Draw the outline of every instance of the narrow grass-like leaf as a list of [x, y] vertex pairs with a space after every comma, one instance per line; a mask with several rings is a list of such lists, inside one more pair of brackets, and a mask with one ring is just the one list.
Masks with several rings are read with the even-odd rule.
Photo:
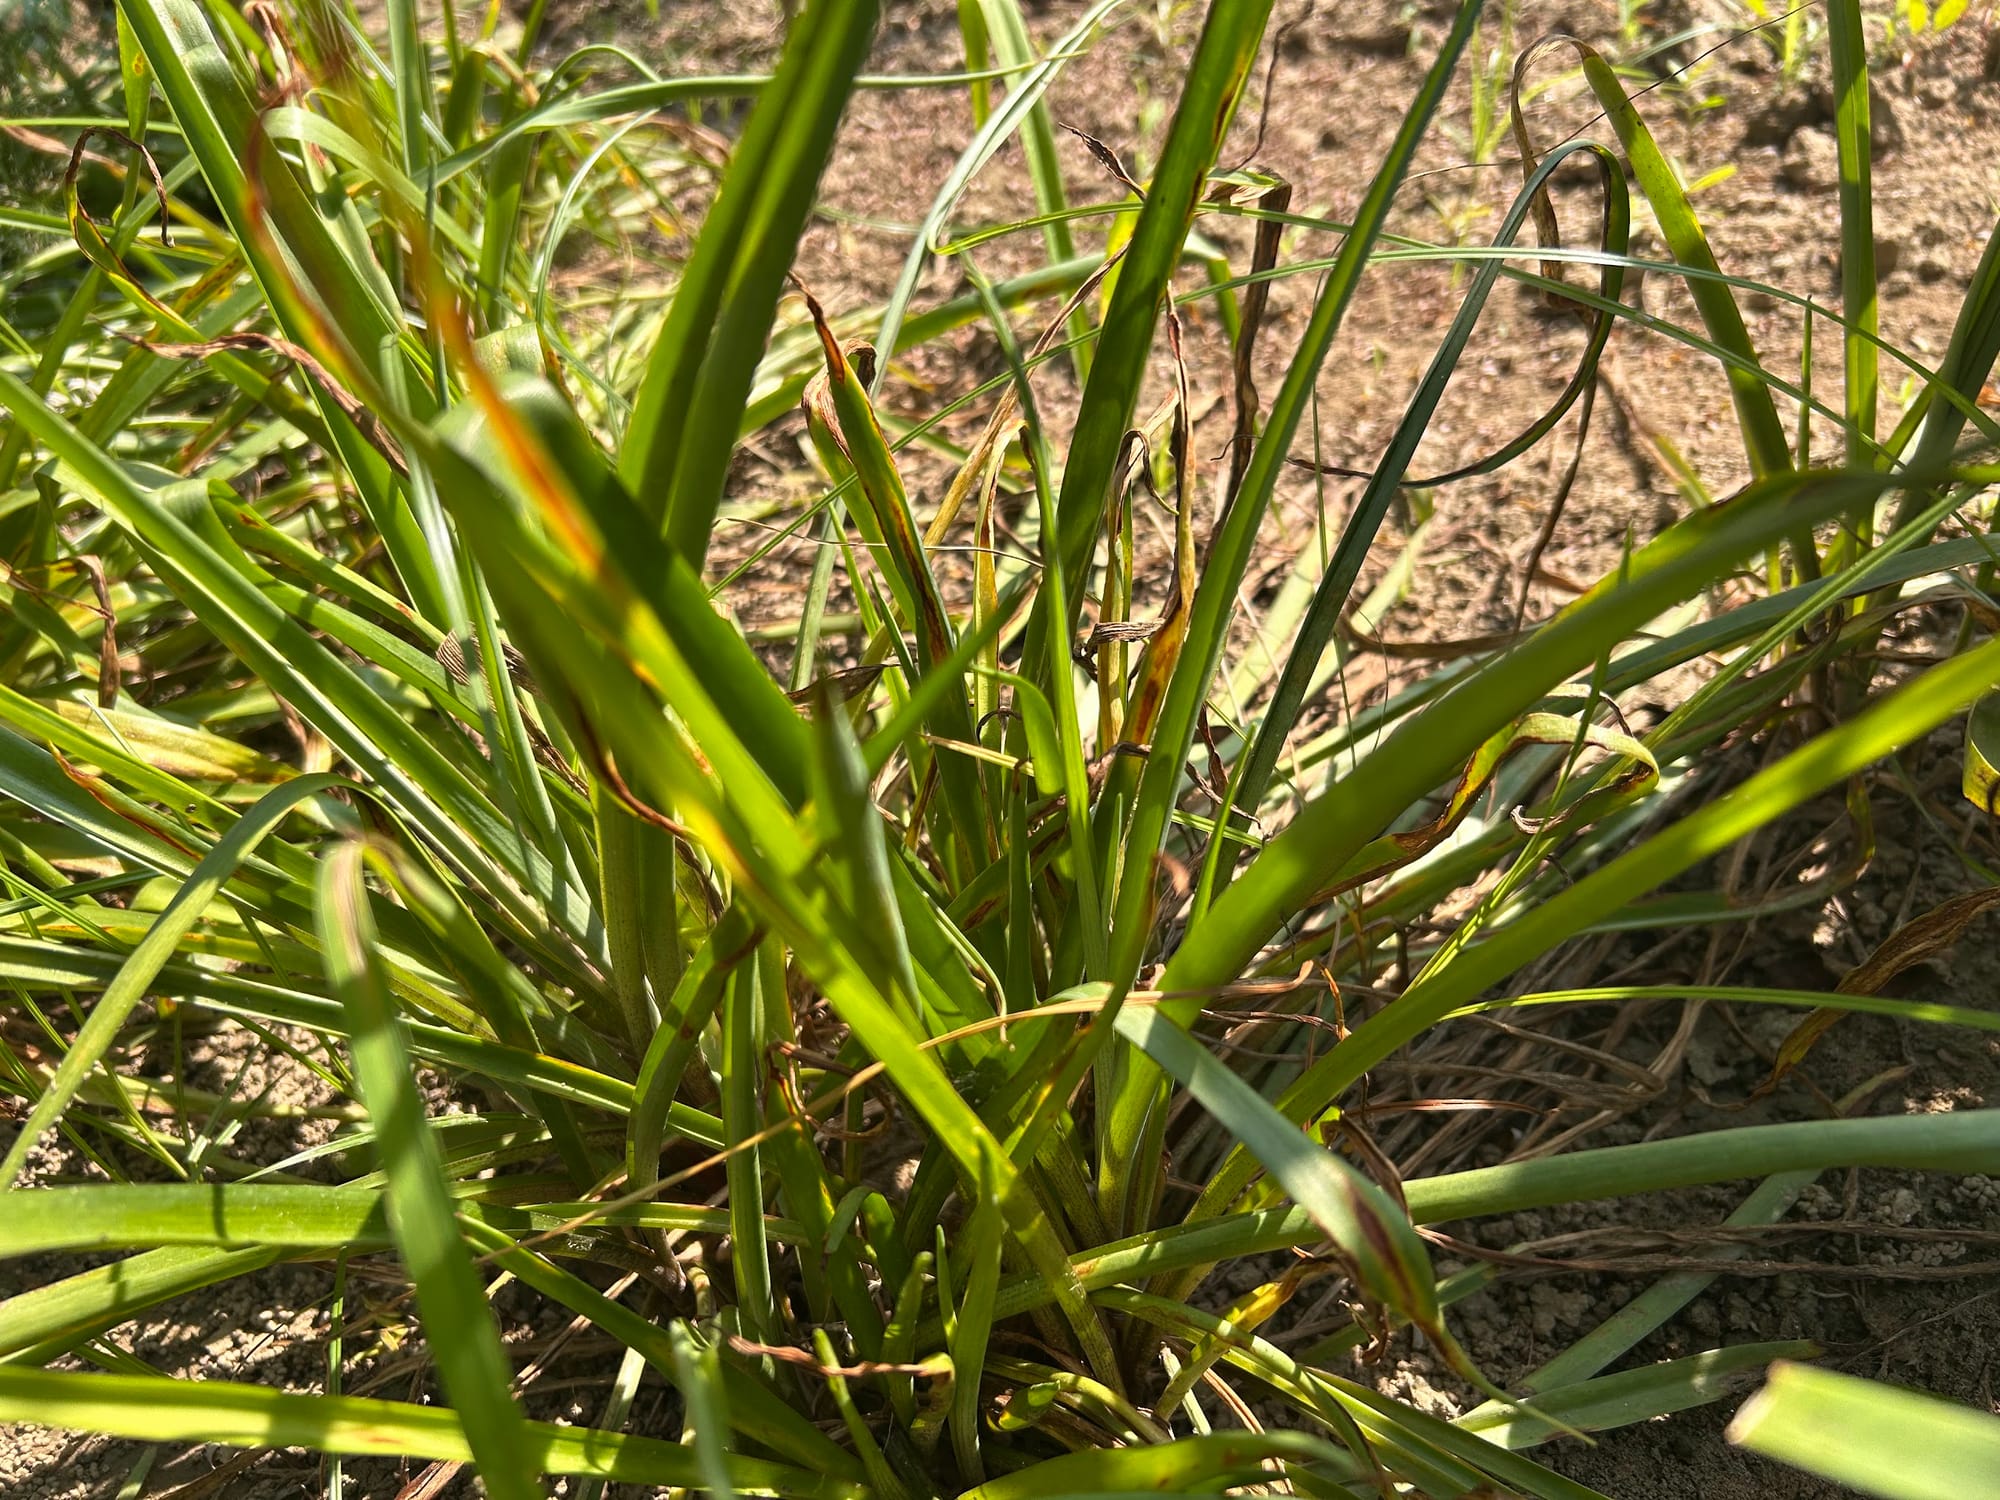
[[[422, 823], [427, 833], [466, 868], [490, 873], [489, 893], [513, 911], [527, 933], [541, 930], [544, 920], [520, 886], [546, 884], [547, 861], [533, 851], [519, 851], [500, 813], [441, 752], [300, 624], [271, 601], [152, 492], [143, 490], [102, 449], [89, 442], [5, 371], [0, 369], [0, 403], [71, 467], [97, 502], [150, 551], [151, 558], [212, 630], [313, 721], [351, 759]], [[496, 859], [519, 852], [525, 867], [516, 871], [520, 885], [496, 867]], [[588, 912], [589, 902], [578, 892], [551, 904], [559, 911]]]
[[250, 1248], [220, 1250], [207, 1247], [163, 1246], [24, 1291], [0, 1302], [0, 1364], [42, 1364], [90, 1338], [169, 1300], [263, 1269], [282, 1258], [283, 1248], [266, 1244]]
[[[1283, 746], [1292, 735], [1308, 684], [1316, 674], [1391, 503], [1408, 478], [1408, 466], [1433, 419], [1502, 265], [1488, 260], [1476, 270], [1462, 304], [1380, 462], [1375, 467], [1351, 513], [1317, 587], [1270, 701], [1266, 704], [1249, 751], [1232, 784], [1230, 798], [1248, 811], [1260, 807]], [[1530, 175], [1495, 236], [1495, 245], [1512, 245], [1553, 172], [1572, 155], [1588, 155], [1598, 167], [1606, 198], [1604, 249], [1623, 256], [1629, 243], [1629, 205], [1617, 161], [1604, 148], [1580, 141], [1550, 154]], [[1593, 382], [1611, 327], [1610, 317], [1599, 315], [1579, 362], [1581, 380]], [[1602, 270], [1599, 295], [1615, 301], [1623, 281], [1623, 268], [1613, 263]], [[1564, 414], [1567, 401], [1558, 401], [1537, 427]], [[1268, 470], [1256, 468], [1250, 475], [1261, 486], [1250, 493], [1261, 496]], [[1211, 845], [1211, 860], [1220, 860], [1226, 846], [1220, 839]], [[1226, 885], [1228, 869], [1219, 867], [1213, 884]], [[1582, 386], [1573, 380], [1570, 390], [1580, 394]]]
[[[1259, 946], [1368, 840], [1382, 832], [1381, 810], [1402, 810], [1446, 780], [1477, 744], [1564, 680], [1597, 660], [1605, 640], [1622, 638], [1763, 546], [1889, 487], [1881, 476], [1783, 476], [1765, 481], [1753, 500], [1693, 515], [1634, 554], [1626, 564], [1490, 669], [1468, 675], [1391, 732], [1358, 766], [1305, 808], [1193, 927], [1164, 974], [1163, 989], [1194, 991], [1233, 980]], [[1192, 1001], [1169, 1003], [1177, 1017], [1193, 1008]]]
[[1687, 285], [1712, 340], [1740, 360], [1725, 367], [1752, 472], [1759, 477], [1782, 473], [1791, 466], [1791, 454], [1769, 388], [1750, 372], [1758, 361], [1731, 288], [1717, 277], [1718, 268], [1704, 232], [1675, 171], [1629, 98], [1615, 70], [1594, 48], [1568, 37], [1553, 37], [1539, 46], [1562, 44], [1571, 47], [1581, 59], [1584, 74], [1617, 135], [1663, 237], [1678, 263], [1707, 274], [1688, 278]]
[[[1878, 398], [1878, 294], [1873, 215], [1871, 101], [1866, 39], [1859, 0], [1828, 0], [1826, 15], [1838, 151], [1841, 248], [1842, 309], [1847, 321], [1844, 336], [1845, 419], [1848, 463], [1857, 465], [1873, 461], [1870, 441], [1875, 436]], [[1864, 546], [1871, 538], [1856, 539]]]
[[1440, 1311], [1428, 1255], [1407, 1218], [1388, 1195], [1340, 1157], [1316, 1144], [1273, 1109], [1251, 1086], [1155, 1008], [1126, 1007], [1119, 1012], [1115, 1023], [1123, 1036], [1183, 1084], [1271, 1174], [1322, 1229], [1351, 1273], [1362, 1296], [1425, 1328], [1436, 1325]]
[[[611, 1298], [572, 1273], [483, 1223], [470, 1223], [466, 1232], [487, 1257], [529, 1286], [588, 1319], [590, 1323], [642, 1355], [671, 1382], [680, 1379], [670, 1330]], [[726, 1362], [719, 1366], [728, 1418], [744, 1435], [812, 1471], [839, 1478], [859, 1477], [859, 1464], [799, 1412], [748, 1373]]]
[[[980, 1202], [968, 1227], [967, 1250], [972, 1263], [967, 1271], [964, 1294], [958, 1306], [955, 1331], [950, 1350], [954, 1369], [969, 1372], [985, 1368], [994, 1319], [994, 1300], [998, 1287], [1001, 1263], [1000, 1216], [996, 1199]], [[986, 1473], [980, 1446], [980, 1410], [982, 1402], [979, 1380], [970, 1379], [955, 1381], [949, 1425], [960, 1473], [968, 1483], [978, 1484]]]
[[382, 1197], [378, 1192], [292, 1186], [177, 1184], [113, 1184], [84, 1187], [60, 1187], [0, 1194], [0, 1256], [171, 1245], [195, 1245], [221, 1248], [272, 1245], [304, 1247], [387, 1243]]
[[[355, 346], [371, 361], [403, 358], [400, 318], [384, 290], [337, 241], [289, 167], [267, 152], [257, 190], [276, 229], [276, 255], [292, 260], [290, 267], [277, 264], [253, 222], [250, 165], [259, 129], [254, 106], [196, 0], [133, 0], [120, 8], [259, 283], [277, 308], [289, 308], [281, 289], [302, 276], [348, 324]], [[391, 486], [388, 467], [338, 409], [322, 402], [322, 412], [422, 613], [441, 619], [444, 599], [433, 564], [405, 497]], [[284, 331], [294, 343], [307, 343], [307, 328], [288, 325]], [[411, 381], [407, 389], [422, 391], [421, 381]]]
[[[1183, 769], [1238, 600], [1238, 589], [1290, 444], [1314, 397], [1317, 379], [1395, 195], [1477, 22], [1480, 3], [1463, 3], [1367, 191], [1354, 223], [1318, 298], [1239, 489], [1210, 545], [1193, 605], [1186, 643], [1168, 691], [1133, 801], [1112, 929], [1111, 977], [1120, 988], [1131, 983], [1143, 959], [1155, 917], [1156, 863], [1181, 785]], [[1118, 1079], [1101, 1126], [1114, 1222], [1122, 1222], [1126, 1206], [1149, 1196], [1143, 1185], [1157, 1169], [1156, 1153], [1140, 1142], [1149, 1120], [1161, 1124], [1159, 1074], [1141, 1058], [1133, 1058]], [[1129, 283], [1122, 276], [1117, 294], [1124, 297]]]
[[1141, 1493], [1154, 1494], [1211, 1488], [1219, 1481], [1254, 1482], [1268, 1459], [1291, 1458], [1307, 1462], [1338, 1458], [1337, 1450], [1303, 1432], [1270, 1431], [1262, 1433], [1241, 1432], [1186, 1438], [1164, 1445], [1090, 1450], [1049, 1459], [966, 1491], [960, 1500], [1054, 1500], [1058, 1497], [1110, 1497]]
[[1040, 670], [1040, 634], [1051, 630], [1065, 643], [1082, 600], [1085, 563], [1099, 530], [1124, 430], [1129, 427], [1152, 348], [1161, 302], [1180, 257], [1193, 214], [1260, 45], [1271, 7], [1270, 0], [1218, 0], [1208, 8], [1199, 41], [1182, 80], [1179, 104], [1120, 267], [1116, 287], [1102, 322], [1097, 350], [1080, 405], [1056, 508], [1057, 536], [1043, 539], [1046, 556], [1068, 586], [1065, 618], [1041, 621], [1031, 633], [1026, 658]]
[[1993, 1500], [2000, 1495], [2000, 1418], [1912, 1391], [1784, 1361], [1773, 1366], [1766, 1385], [1741, 1409], [1727, 1431], [1731, 1441], [1760, 1454], [1803, 1469], [1847, 1488], [1896, 1500]]
[[647, 514], [657, 520], [673, 548], [697, 573], [705, 556], [740, 411], [749, 393], [760, 353], [840, 118], [876, 24], [876, 0], [814, 0], [795, 23], [768, 98], [753, 113], [732, 153], [731, 166], [681, 280], [627, 426], [620, 471]]
[[[1811, 1359], [1821, 1351], [1809, 1341], [1791, 1341], [1736, 1346], [1658, 1363], [1604, 1377], [1568, 1384], [1548, 1386], [1536, 1396], [1538, 1408], [1584, 1431], [1599, 1433], [1707, 1404], [1746, 1389], [1774, 1359]], [[1558, 1431], [1543, 1419], [1494, 1406], [1489, 1416], [1459, 1419], [1456, 1424], [1506, 1448], [1523, 1449], [1546, 1441]]]
[[[916, 233], [895, 287], [886, 303], [874, 342], [883, 357], [873, 385], [878, 391], [887, 374], [889, 352], [900, 348], [909, 304], [951, 211], [979, 171], [1017, 131], [1024, 135], [1036, 195], [1044, 214], [1059, 214], [1064, 206], [1061, 174], [1044, 95], [1072, 54], [1123, 0], [1097, 0], [1039, 62], [1034, 61], [1015, 0], [965, 0], [960, 9], [961, 25], [990, 40], [1012, 70], [1002, 108], [988, 116], [975, 107], [977, 131], [940, 187]], [[1063, 264], [1076, 258], [1066, 222], [1052, 218], [1044, 229], [1052, 263]], [[1087, 363], [1080, 350], [1074, 356], [1080, 378], [1087, 373]]]
[[[107, 1433], [140, 1441], [223, 1444], [256, 1448], [302, 1447], [318, 1451], [464, 1462], [476, 1460], [478, 1450], [459, 1414], [449, 1409], [364, 1398], [301, 1395], [219, 1380], [187, 1381], [117, 1375], [57, 1373], [0, 1368], [0, 1419]], [[697, 1454], [679, 1444], [578, 1427], [524, 1422], [515, 1488], [522, 1493], [536, 1493], [539, 1474], [587, 1474], [635, 1484], [688, 1487], [706, 1482]], [[740, 1493], [812, 1500], [861, 1500], [860, 1487], [837, 1479], [764, 1461], [730, 1458], [730, 1479]]]
[[711, 1500], [735, 1500], [735, 1479], [732, 1474], [727, 1435], [729, 1428], [718, 1356], [714, 1348], [700, 1346], [683, 1323], [676, 1323], [669, 1328], [680, 1388], [687, 1403], [695, 1458]]
[[739, 1315], [746, 1335], [757, 1342], [774, 1342], [778, 1327], [772, 1288], [769, 1246], [763, 1231], [765, 1162], [758, 1141], [765, 1126], [763, 1099], [765, 1047], [776, 1038], [767, 1037], [758, 978], [758, 954], [730, 971], [721, 1004], [720, 1093], [725, 1136], [735, 1143], [725, 1167], [733, 1232], [732, 1265]]
[[[1824, 734], [1729, 793], [1607, 865], [1444, 966], [1435, 965], [1406, 991], [1397, 1005], [1363, 1023], [1286, 1092], [1279, 1105], [1293, 1119], [1303, 1119], [1335, 1097], [1366, 1070], [1481, 989], [1497, 973], [1509, 972], [1576, 930], [1585, 913], [1606, 914], [1868, 764], [1935, 728], [2000, 680], [2000, 642], [1990, 642], [1937, 667], [1879, 702], [1849, 723]], [[1241, 1175], [1226, 1172], [1209, 1201], [1219, 1201]]]
[[95, 1069], [138, 1004], [148, 995], [159, 972], [250, 852], [302, 802], [342, 784], [340, 777], [323, 775], [302, 777], [265, 795], [203, 858], [96, 1003], [53, 1076], [41, 1092], [0, 1167], [0, 1191], [15, 1186], [29, 1154], [56, 1121], [89, 1074]]
[[510, 1372], [493, 1316], [454, 1217], [435, 1137], [428, 1126], [390, 996], [380, 977], [374, 950], [374, 923], [363, 873], [364, 845], [350, 842], [335, 849], [324, 862], [320, 886], [320, 932], [329, 978], [344, 1007], [354, 1016], [353, 1052], [356, 1076], [376, 1127], [390, 1187], [390, 1218], [400, 1254], [416, 1285], [427, 1341], [489, 1494], [501, 1500], [529, 1500], [536, 1492], [534, 1459], [524, 1421], [509, 1388]]
[[[2000, 1109], [1943, 1114], [1809, 1121], [1728, 1129], [1691, 1136], [1594, 1149], [1409, 1180], [1402, 1184], [1413, 1223], [1432, 1224], [1645, 1192], [1840, 1166], [1880, 1166], [1912, 1170], [1970, 1173], [1986, 1171], [2000, 1147]], [[1305, 1208], [1293, 1206], [1184, 1221], [1082, 1252], [1071, 1262], [1074, 1274], [1091, 1292], [1155, 1275], [1317, 1242], [1324, 1232]], [[1049, 1291], [1031, 1276], [1004, 1279], [995, 1316], [1006, 1317], [1050, 1301]]]

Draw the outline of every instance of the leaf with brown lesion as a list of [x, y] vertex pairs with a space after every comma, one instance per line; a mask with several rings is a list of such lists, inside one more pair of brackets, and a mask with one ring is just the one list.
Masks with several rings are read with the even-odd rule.
[[[1958, 942], [1974, 919], [2000, 901], [2000, 885], [1958, 896], [1895, 929], [1865, 960], [1836, 983], [1837, 994], [1883, 996], [1892, 981], [1910, 969], [1937, 958]], [[1799, 1021], [1781, 1044], [1769, 1075], [1751, 1095], [1752, 1100], [1769, 1096], [1803, 1061], [1820, 1038], [1848, 1012], [1830, 1008], [1814, 1009]]]
[[1592, 747], [1625, 762], [1625, 769], [1552, 818], [1519, 821], [1536, 832], [1547, 832], [1560, 825], [1581, 825], [1652, 789], [1658, 782], [1659, 768], [1650, 751], [1635, 738], [1610, 726], [1586, 723], [1550, 712], [1529, 713], [1484, 743], [1464, 768], [1442, 810], [1416, 827], [1384, 835], [1362, 848], [1329, 886], [1314, 895], [1318, 904], [1390, 873], [1436, 847], [1458, 826], [1473, 802], [1491, 784], [1501, 765], [1517, 752], [1532, 746]]
[[[377, 417], [309, 350], [289, 340], [256, 331], [245, 331], [203, 340], [180, 342], [138, 341], [140, 347], [159, 356], [192, 358], [249, 350], [274, 353], [298, 365], [400, 476], [409, 477], [408, 463], [399, 444], [390, 436]], [[280, 415], [288, 415], [288, 410], [280, 407]]]

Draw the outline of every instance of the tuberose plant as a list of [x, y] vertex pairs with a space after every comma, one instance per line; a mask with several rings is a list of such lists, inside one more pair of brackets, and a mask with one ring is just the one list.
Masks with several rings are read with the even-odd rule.
[[[1372, 1068], [1471, 1010], [1656, 999], [1645, 985], [1521, 992], [1530, 964], [1966, 710], [2000, 675], [1990, 640], [1880, 684], [1867, 650], [1927, 577], [1987, 564], [1985, 538], [1943, 532], [1991, 492], [1978, 394], [2000, 345], [2000, 253], [1989, 246], [1947, 354], [1894, 432], [1880, 433], [1865, 59], [1856, 0], [1828, 0], [1844, 175], [1841, 409], [1763, 365], [1677, 180], [1606, 61], [1572, 43], [1606, 133], [1539, 153], [1517, 119], [1525, 179], [1487, 251], [1389, 239], [1388, 210], [1480, 18], [1462, 4], [1333, 258], [1281, 265], [1282, 191], [1216, 166], [1269, 22], [1269, 0], [1211, 0], [1156, 167], [1130, 190], [1111, 249], [1079, 252], [1042, 94], [1117, 4], [1102, 0], [1044, 55], [1011, 0], [964, 5], [975, 132], [886, 309], [831, 319], [787, 279], [848, 99], [874, 36], [875, 0], [810, 0], [771, 78], [605, 80], [593, 53], [548, 68], [389, 0], [386, 57], [329, 1], [120, 0], [118, 98], [89, 130], [2, 333], [0, 867], [6, 1082], [23, 1118], [1, 1167], [0, 1255], [117, 1250], [122, 1257], [0, 1302], [0, 1416], [163, 1441], [306, 1447], [328, 1453], [472, 1462], [491, 1496], [542, 1494], [545, 1474], [782, 1497], [1087, 1495], [1285, 1484], [1301, 1494], [1590, 1494], [1522, 1450], [1713, 1399], [1724, 1378], [1809, 1349], [1761, 1344], [1604, 1374], [1695, 1292], [1670, 1282], [1505, 1393], [1451, 1333], [1449, 1307], [1488, 1273], [1437, 1279], [1420, 1226], [1687, 1184], [1764, 1178], [1743, 1211], [1768, 1218], [1818, 1169], [1855, 1163], [1970, 1171], [2000, 1158], [2000, 1111], [1803, 1121], [1550, 1155], [1398, 1181], [1354, 1107]], [[1342, 627], [1398, 491], [1448, 481], [1409, 468], [1488, 296], [1503, 276], [1538, 287], [1588, 328], [1584, 359], [1555, 406], [1476, 469], [1516, 459], [1592, 398], [1597, 357], [1626, 318], [1707, 354], [1740, 424], [1753, 482], [1668, 528], [1554, 617], [1459, 655], [1365, 710], [1323, 702], [1351, 647]], [[275, 1263], [400, 1264], [446, 1402], [424, 1406], [319, 1392], [166, 1379], [112, 1333], [141, 1310]], [[1446, 254], [1465, 261], [1461, 307], [1332, 548], [1308, 551], [1244, 652], [1238, 597], [1318, 378], [1364, 270]], [[828, 479], [802, 528], [824, 541], [790, 640], [759, 654], [706, 566], [738, 442], [802, 404]], [[640, 128], [686, 99], [752, 99], [666, 300], [608, 312], [586, 341], [550, 294], [554, 249], [575, 225], [663, 215], [662, 175], [709, 171], [690, 137]], [[354, 1101], [331, 1141], [271, 1167], [232, 1160], [225, 1128], [245, 1106], [121, 1073], [121, 1050], [192, 1025], [241, 1027]], [[991, 414], [936, 514], [918, 515], [872, 396], [892, 353], [978, 319], [999, 334], [1010, 372], [965, 398]], [[1017, 135], [1036, 174], [1046, 270], [919, 310], [914, 294], [970, 176]], [[574, 1312], [627, 1351], [590, 1429], [528, 1420], [487, 1297], [501, 1274]], [[1214, 466], [1194, 454], [1177, 308], [1221, 298], [1236, 342], [1236, 445]], [[1330, 1368], [1348, 1348], [1414, 1337], [1491, 1401], [1446, 1423]], [[1626, 307], [1628, 168], [1702, 317], [1688, 329]], [[1156, 618], [1134, 619], [1133, 496], [1157, 473], [1174, 523], [1174, 578]], [[1803, 696], [1825, 711], [1751, 779], [1710, 788], [1703, 754]], [[1270, 281], [1303, 274], [1311, 312], [1267, 405], [1248, 376]], [[1301, 1351], [1258, 1333], [1303, 1287], [1340, 1278], [1354, 1321]], [[1595, 248], [1561, 243], [1542, 189], [1573, 158], [1595, 166], [1604, 207]], [[1714, 670], [1644, 734], [1621, 720], [1618, 699], [1697, 659]], [[1835, 468], [1792, 451], [1779, 396], [1840, 421], [1848, 448]], [[1194, 225], [1209, 213], [1257, 220], [1255, 260], [1214, 276]], [[679, 1392], [686, 1441], [621, 1431], [644, 1379]], [[1915, 1013], [1871, 994], [1708, 989], [1719, 1000]], [[1059, 360], [1084, 382], [1066, 440], [1040, 418], [1036, 379]], [[935, 550], [953, 533], [979, 549], [965, 598], [939, 583]], [[86, 146], [123, 179], [116, 213], [85, 212]], [[1250, 1293], [1218, 1297], [1216, 1268], [1292, 1249]], [[826, 664], [834, 583], [853, 596], [853, 656]], [[1029, 556], [995, 540], [1001, 492], [1025, 494]], [[29, 1185], [30, 1159], [58, 1141], [93, 1173]], [[1746, 568], [1772, 584], [1749, 603], [1703, 607]], [[1260, 1426], [1251, 1400], [1293, 1407], [1295, 1426]], [[1994, 1029], [1993, 1016], [1928, 1008], [1925, 1019]], [[1431, 937], [1398, 934], [1471, 892]], [[426, 1078], [468, 1106], [440, 1115]]]

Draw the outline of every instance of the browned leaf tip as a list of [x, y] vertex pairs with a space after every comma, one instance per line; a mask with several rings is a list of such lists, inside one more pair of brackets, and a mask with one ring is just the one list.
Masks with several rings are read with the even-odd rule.
[[[64, 179], [65, 193], [73, 192], [77, 179], [86, 156], [107, 165], [116, 165], [105, 158], [86, 152], [85, 147], [94, 136], [106, 136], [119, 141], [138, 154], [147, 169], [158, 204], [160, 239], [163, 246], [170, 246], [168, 201], [163, 176], [153, 156], [143, 143], [118, 128], [95, 123], [80, 132], [72, 148]], [[75, 211], [88, 220], [89, 216], [77, 200]]]
[[1061, 128], [1078, 138], [1107, 173], [1134, 195], [1143, 199], [1144, 191], [1122, 163], [1114, 151], [1098, 138], [1075, 126], [1062, 121]]
[[1102, 621], [1093, 626], [1083, 644], [1083, 650], [1093, 650], [1100, 645], [1109, 642], [1130, 642], [1147, 640], [1159, 631], [1163, 622], [1158, 620], [1146, 621]]
[[822, 305], [805, 283], [794, 271], [787, 278], [805, 303], [823, 348], [830, 377], [836, 380], [846, 379], [845, 361], [838, 342], [829, 324]]
[[904, 1364], [874, 1361], [865, 1361], [849, 1366], [824, 1366], [811, 1351], [800, 1348], [759, 1343], [731, 1333], [727, 1338], [730, 1347], [737, 1352], [757, 1358], [769, 1358], [809, 1370], [827, 1378], [859, 1378], [876, 1374], [893, 1374], [917, 1376], [933, 1376], [939, 1373], [939, 1367], [925, 1364]]
[[222, 335], [206, 341], [177, 343], [135, 340], [140, 346], [160, 356], [196, 358], [223, 352], [252, 350], [273, 352], [296, 363], [320, 386], [327, 396], [401, 476], [408, 477], [407, 460], [396, 440], [387, 432], [373, 412], [340, 383], [322, 361], [304, 347], [289, 340], [261, 332], [247, 331]]
[[887, 669], [887, 663], [874, 663], [833, 671], [813, 680], [803, 687], [787, 693], [788, 700], [796, 704], [814, 707], [823, 700], [843, 704], [871, 688]]
[[[1836, 991], [1843, 994], [1881, 996], [1892, 980], [1909, 969], [1937, 957], [1954, 945], [1974, 919], [2000, 901], [2000, 886], [1993, 886], [1952, 899], [1896, 929], [1859, 965], [1837, 982]], [[1808, 1013], [1782, 1042], [1768, 1078], [1752, 1093], [1752, 1100], [1768, 1096], [1801, 1064], [1817, 1040], [1848, 1012], [1832, 1008], [1821, 1008]]]
[[[1241, 306], [1240, 327], [1233, 358], [1235, 417], [1228, 479], [1224, 494], [1232, 499], [1239, 489], [1250, 458], [1260, 401], [1253, 370], [1254, 349], [1270, 293], [1268, 274], [1274, 269], [1285, 225], [1276, 216], [1258, 221], [1251, 267], [1252, 282], [1245, 288]], [[1283, 214], [1290, 206], [1292, 191], [1290, 183], [1279, 182], [1259, 195], [1258, 207], [1274, 215]]]

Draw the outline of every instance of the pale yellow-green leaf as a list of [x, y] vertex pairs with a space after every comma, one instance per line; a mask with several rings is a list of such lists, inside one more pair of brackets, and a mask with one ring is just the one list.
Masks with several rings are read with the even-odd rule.
[[2000, 808], [2000, 692], [1986, 696], [1974, 705], [1968, 717], [1962, 788], [1966, 798], [1984, 811], [1992, 812]]

